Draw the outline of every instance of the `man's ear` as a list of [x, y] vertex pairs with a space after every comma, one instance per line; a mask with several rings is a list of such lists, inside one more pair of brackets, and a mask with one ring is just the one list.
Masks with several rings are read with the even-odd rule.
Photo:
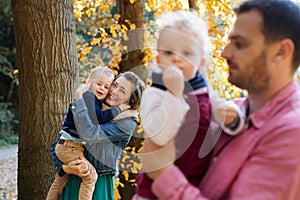
[[291, 39], [284, 39], [280, 41], [279, 44], [278, 48], [276, 52], [275, 58], [278, 59], [290, 59], [288, 58], [292, 59], [294, 51], [294, 44]]

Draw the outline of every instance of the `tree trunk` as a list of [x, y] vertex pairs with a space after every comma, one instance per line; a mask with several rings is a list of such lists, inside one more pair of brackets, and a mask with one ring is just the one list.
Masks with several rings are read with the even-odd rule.
[[195, 0], [188, 0], [189, 4], [189, 8], [193, 10], [197, 10], [198, 8], [196, 3]]
[[[143, 63], [143, 51], [142, 53], [144, 39], [143, 39], [144, 29], [143, 31], [144, 18], [143, 11], [142, 0], [135, 0], [132, 5], [129, 0], [120, 0], [120, 14], [121, 16], [120, 23], [126, 25], [128, 24], [124, 21], [128, 19], [131, 23], [136, 25], [136, 29], [131, 31], [126, 32], [129, 39], [128, 41], [122, 41], [122, 44], [127, 46], [128, 48], [127, 52], [123, 53], [122, 58], [120, 65], [120, 72], [129, 71], [133, 71], [141, 78], [145, 81], [146, 79], [146, 75]], [[135, 186], [132, 182], [126, 181], [124, 175], [120, 171], [120, 180], [124, 185], [124, 187], [119, 187], [119, 193], [122, 200], [130, 200], [135, 193]], [[137, 148], [138, 150], [141, 146], [141, 138], [133, 137], [128, 145], [128, 146]], [[135, 179], [136, 174], [132, 173], [129, 173], [129, 180]], [[134, 159], [133, 162], [137, 162]]]
[[54, 1], [48, 0], [28, 0], [22, 1], [16, 0], [12, 0], [12, 9], [16, 42], [17, 62], [19, 69], [19, 96], [20, 100], [19, 123], [19, 141], [18, 164], [18, 196], [19, 200], [26, 199], [45, 199], [49, 188], [54, 178], [54, 169], [49, 150], [50, 147], [59, 132], [66, 109], [73, 96], [74, 85], [78, 78], [77, 65], [77, 58], [75, 24], [73, 13], [73, 0], [67, 0]]
[[128, 25], [125, 20], [129, 20], [133, 25], [134, 23], [137, 29], [129, 31], [127, 33], [129, 40], [127, 41], [122, 41], [122, 44], [127, 46], [128, 50], [122, 54], [122, 60], [120, 64], [120, 71], [122, 72], [127, 71], [131, 71], [135, 72], [140, 76], [144, 77], [143, 66], [143, 51], [142, 53], [143, 45], [143, 32], [144, 34], [143, 28], [144, 20], [143, 13], [142, 0], [135, 0], [132, 5], [129, 0], [120, 0], [120, 13], [121, 17], [120, 22], [121, 24]]

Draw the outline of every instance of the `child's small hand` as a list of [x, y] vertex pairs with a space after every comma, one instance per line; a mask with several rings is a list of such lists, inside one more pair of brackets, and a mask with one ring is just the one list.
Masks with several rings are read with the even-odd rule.
[[91, 83], [87, 83], [89, 84], [83, 84], [78, 87], [75, 92], [75, 96], [74, 94], [75, 99], [81, 99], [83, 94], [87, 91], [88, 91], [91, 85]]
[[130, 107], [128, 104], [123, 104], [119, 105], [119, 107], [121, 111], [122, 112], [126, 110], [130, 109], [131, 105]]
[[183, 94], [184, 86], [184, 77], [181, 70], [179, 69], [175, 66], [170, 66], [163, 70], [163, 81], [165, 85], [169, 92], [170, 92], [175, 96], [179, 98], [181, 98]]
[[238, 116], [238, 114], [236, 110], [231, 107], [225, 106], [223, 107], [219, 107], [215, 109], [215, 111], [214, 115], [215, 119], [220, 123], [225, 125], [226, 126], [230, 126], [233, 122], [234, 124], [235, 120]]

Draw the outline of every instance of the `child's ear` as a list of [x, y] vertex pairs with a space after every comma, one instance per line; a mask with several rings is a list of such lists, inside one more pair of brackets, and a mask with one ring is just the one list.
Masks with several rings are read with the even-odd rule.
[[159, 58], [158, 53], [156, 53], [155, 58], [155, 62], [158, 63], [159, 63]]
[[203, 68], [204, 68], [204, 67], [206, 64], [206, 59], [202, 58], [199, 66], [199, 70]]

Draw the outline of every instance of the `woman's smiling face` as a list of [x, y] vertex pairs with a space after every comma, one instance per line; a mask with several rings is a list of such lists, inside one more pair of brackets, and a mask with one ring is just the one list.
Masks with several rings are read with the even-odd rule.
[[121, 76], [115, 80], [110, 88], [109, 93], [106, 98], [106, 103], [110, 105], [111, 106], [118, 106], [124, 103], [129, 103], [129, 100], [134, 90], [134, 85], [128, 80], [125, 77]]

